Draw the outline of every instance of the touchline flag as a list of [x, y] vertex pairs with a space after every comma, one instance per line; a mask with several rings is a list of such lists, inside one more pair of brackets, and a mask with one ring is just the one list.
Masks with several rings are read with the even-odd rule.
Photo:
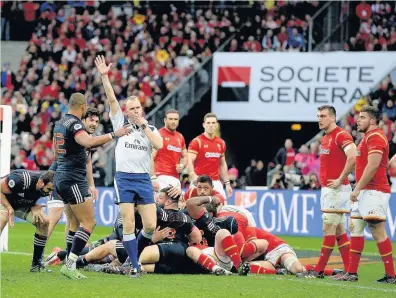
[[218, 68], [217, 94], [217, 101], [222, 102], [235, 102], [240, 101], [245, 102], [249, 101], [249, 93], [250, 77], [251, 67], [238, 67], [240, 66], [226, 67], [223, 66]]

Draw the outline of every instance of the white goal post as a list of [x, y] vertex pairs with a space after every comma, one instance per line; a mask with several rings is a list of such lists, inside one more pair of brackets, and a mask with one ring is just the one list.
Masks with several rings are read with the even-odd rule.
[[[12, 107], [7, 105], [0, 105], [0, 178], [10, 173], [11, 152], [11, 146], [12, 124]], [[1, 234], [0, 245], [0, 251], [8, 251], [8, 223]]]

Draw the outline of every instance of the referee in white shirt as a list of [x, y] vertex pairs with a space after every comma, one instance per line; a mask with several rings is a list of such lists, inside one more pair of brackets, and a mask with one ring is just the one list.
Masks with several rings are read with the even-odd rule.
[[[117, 144], [115, 152], [116, 164], [116, 172], [114, 184], [123, 224], [123, 244], [131, 261], [132, 267], [130, 274], [131, 277], [140, 277], [140, 267], [138, 263], [138, 255], [150, 242], [156, 227], [156, 206], [154, 201], [152, 184], [150, 178], [150, 168], [152, 149], [161, 149], [163, 145], [163, 140], [155, 127], [148, 124], [142, 115], [142, 109], [141, 104], [138, 98], [133, 96], [127, 98], [125, 103], [126, 111], [126, 118], [124, 115], [116, 98], [108, 77], [108, 73], [112, 64], [106, 65], [104, 56], [98, 56], [95, 61], [96, 67], [101, 75], [103, 84], [110, 106], [110, 117], [114, 130], [116, 130], [129, 122], [134, 128], [131, 134], [119, 138]], [[135, 212], [134, 210], [135, 204], [142, 219], [143, 225], [143, 229], [140, 233], [138, 239], [136, 239], [135, 230]]]

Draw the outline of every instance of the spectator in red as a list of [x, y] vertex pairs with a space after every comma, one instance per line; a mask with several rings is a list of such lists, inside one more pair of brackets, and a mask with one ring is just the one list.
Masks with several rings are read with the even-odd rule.
[[54, 100], [58, 99], [59, 95], [59, 89], [60, 89], [56, 80], [55, 80], [49, 85], [43, 88], [42, 92], [41, 93], [41, 98], [44, 99], [50, 100]]
[[275, 157], [275, 161], [276, 165], [280, 165], [282, 169], [284, 165], [290, 165], [295, 162], [294, 161], [295, 157], [296, 154], [294, 149], [293, 148], [293, 143], [291, 139], [286, 139], [284, 146], [285, 147], [280, 148]]
[[296, 164], [297, 168], [301, 170], [301, 174], [306, 175], [309, 173], [309, 168], [307, 165], [309, 161], [310, 157], [310, 154], [307, 145], [304, 144], [300, 146], [299, 153], [296, 154], [295, 159]]
[[362, 1], [358, 6], [357, 4], [356, 10], [356, 14], [360, 19], [361, 20], [367, 20], [371, 17], [372, 13], [371, 7], [370, 5], [365, 2], [367, 1]]
[[24, 13], [24, 18], [26, 22], [26, 28], [25, 33], [27, 38], [25, 39], [29, 40], [33, 33], [37, 24], [36, 19], [37, 10], [40, 8], [40, 4], [35, 3], [31, 0], [28, 0], [28, 1], [22, 4], [22, 6]]

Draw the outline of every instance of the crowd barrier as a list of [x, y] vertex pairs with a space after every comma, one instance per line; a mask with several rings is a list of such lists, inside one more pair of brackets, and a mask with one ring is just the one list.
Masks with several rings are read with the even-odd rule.
[[[258, 227], [263, 228], [277, 235], [304, 236], [322, 237], [322, 214], [320, 210], [320, 191], [266, 190], [234, 190], [234, 194], [227, 200], [228, 204], [244, 207], [252, 213]], [[95, 204], [95, 209], [96, 221], [98, 226], [112, 226], [118, 213], [118, 206], [114, 204], [115, 192], [113, 187], [99, 187], [99, 196]], [[390, 200], [390, 207], [388, 210], [386, 227], [388, 234], [392, 241], [396, 241], [396, 193], [392, 193]], [[366, 227], [365, 236], [369, 239], [373, 238]], [[64, 215], [61, 222], [65, 221]], [[40, 202], [45, 203], [44, 198]]]

